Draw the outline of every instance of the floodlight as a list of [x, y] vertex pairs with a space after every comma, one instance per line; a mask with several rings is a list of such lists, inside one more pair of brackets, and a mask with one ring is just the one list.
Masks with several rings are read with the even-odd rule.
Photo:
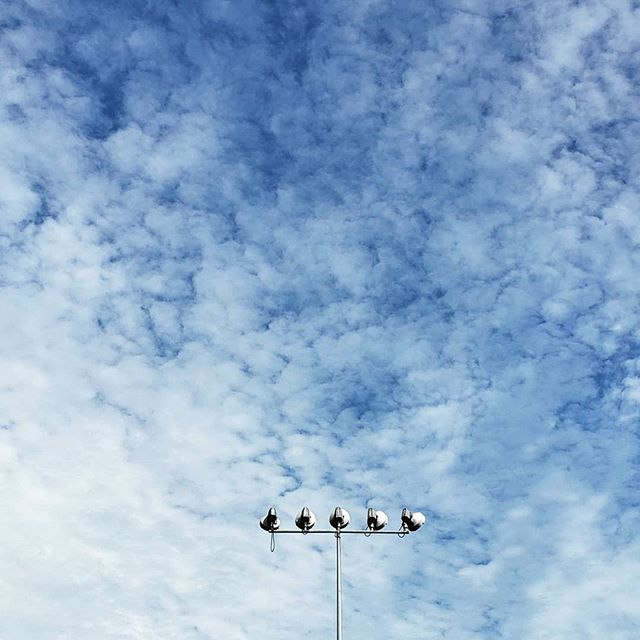
[[295, 525], [299, 528], [304, 532], [310, 530], [316, 523], [316, 517], [314, 513], [310, 511], [308, 507], [304, 507], [298, 515], [295, 520]]
[[350, 516], [347, 510], [336, 506], [329, 519], [331, 526], [338, 530], [347, 527], [350, 521]]
[[401, 518], [402, 522], [402, 528], [411, 532], [417, 531], [426, 521], [426, 517], [420, 512], [412, 512], [408, 509], [404, 508], [402, 512]]
[[382, 511], [372, 509], [374, 508], [369, 508], [367, 518], [367, 527], [369, 530], [378, 531], [384, 528], [388, 523], [388, 516]]
[[271, 507], [266, 515], [260, 522], [260, 526], [264, 531], [272, 532], [279, 529], [280, 525], [280, 521], [277, 515], [275, 507]]
[[374, 538], [387, 535], [405, 538], [408, 533], [416, 531], [426, 523], [426, 518], [421, 512], [412, 512], [406, 508], [402, 510], [401, 518], [402, 524], [399, 530], [383, 530], [388, 523], [388, 517], [385, 512], [368, 507], [367, 513], [366, 528], [357, 527], [348, 531], [344, 530], [350, 523], [350, 515], [348, 511], [340, 507], [335, 507], [329, 518], [329, 523], [333, 529], [319, 528], [313, 528], [316, 524], [316, 515], [307, 507], [303, 507], [295, 518], [296, 528], [288, 528], [280, 529], [280, 522], [275, 507], [271, 507], [259, 526], [270, 534], [270, 550], [275, 552], [276, 544], [276, 538], [282, 534], [294, 534], [306, 536], [329, 535], [335, 538], [336, 558], [336, 640], [342, 640], [342, 539], [354, 537], [350, 534], [361, 535], [368, 538]]

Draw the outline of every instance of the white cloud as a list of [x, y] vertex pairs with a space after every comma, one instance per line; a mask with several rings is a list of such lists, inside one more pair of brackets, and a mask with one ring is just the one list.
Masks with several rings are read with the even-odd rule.
[[3, 530], [0, 635], [4, 638], [284, 638], [333, 633], [333, 539], [282, 537], [273, 556], [256, 520], [273, 503], [287, 523], [307, 503], [324, 523], [334, 504], [344, 504], [359, 523], [369, 505], [387, 509], [395, 525], [404, 505], [426, 511], [430, 525], [414, 537], [345, 541], [345, 636], [450, 638], [631, 638], [638, 631], [637, 491], [637, 179], [633, 10], [624, 3], [528, 8], [499, 3], [490, 12], [473, 1], [421, 8], [380, 2], [298, 7], [248, 2], [114, 7], [67, 2], [3, 7], [0, 137], [0, 396], [0, 486]]

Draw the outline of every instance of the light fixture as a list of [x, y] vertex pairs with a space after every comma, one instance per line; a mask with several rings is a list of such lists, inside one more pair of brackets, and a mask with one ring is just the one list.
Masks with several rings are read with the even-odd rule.
[[329, 522], [333, 529], [312, 529], [316, 523], [316, 516], [308, 507], [304, 507], [296, 517], [295, 522], [297, 529], [287, 529], [279, 530], [280, 522], [276, 510], [273, 506], [260, 522], [260, 527], [270, 533], [271, 541], [270, 551], [275, 551], [275, 539], [279, 534], [330, 535], [334, 537], [336, 542], [336, 640], [342, 640], [342, 585], [341, 552], [342, 538], [349, 534], [362, 535], [368, 538], [380, 535], [390, 535], [404, 538], [408, 533], [416, 531], [426, 522], [425, 516], [419, 512], [411, 512], [408, 508], [403, 509], [401, 517], [402, 524], [400, 529], [395, 531], [382, 530], [388, 523], [388, 517], [385, 512], [369, 508], [367, 512], [367, 525], [366, 529], [344, 530], [350, 522], [350, 515], [348, 511], [340, 507], [334, 509], [329, 518]]
[[382, 511], [376, 510], [369, 507], [367, 517], [367, 528], [372, 531], [379, 531], [385, 527], [388, 523], [388, 518], [387, 514]]
[[408, 509], [404, 508], [402, 512], [401, 518], [402, 524], [402, 528], [410, 532], [414, 532], [424, 525], [426, 521], [426, 517], [420, 512], [412, 512]]
[[332, 513], [329, 519], [331, 526], [335, 529], [340, 530], [348, 526], [350, 520], [350, 516], [348, 511], [340, 507], [336, 507]]
[[278, 530], [280, 526], [280, 521], [277, 515], [275, 507], [271, 507], [268, 511], [266, 515], [260, 522], [260, 526], [264, 531], [272, 532]]
[[310, 511], [308, 507], [304, 507], [295, 519], [296, 526], [304, 532], [306, 532], [313, 528], [316, 523], [316, 517], [314, 513]]

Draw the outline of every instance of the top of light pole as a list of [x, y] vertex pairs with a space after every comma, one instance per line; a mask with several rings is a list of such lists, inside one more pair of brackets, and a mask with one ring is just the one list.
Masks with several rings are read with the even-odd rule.
[[271, 507], [267, 513], [260, 521], [260, 527], [270, 533], [331, 533], [340, 532], [369, 535], [374, 534], [396, 534], [401, 537], [409, 533], [415, 532], [425, 524], [427, 518], [420, 512], [413, 512], [406, 508], [402, 509], [400, 530], [394, 531], [382, 531], [388, 523], [389, 519], [385, 512], [369, 508], [367, 512], [366, 528], [362, 530], [359, 529], [344, 531], [350, 523], [350, 514], [345, 508], [337, 507], [333, 510], [329, 518], [329, 522], [334, 531], [328, 530], [319, 530], [311, 531], [316, 523], [316, 516], [308, 507], [304, 507], [296, 517], [294, 522], [299, 530], [280, 530], [280, 521], [275, 507]]

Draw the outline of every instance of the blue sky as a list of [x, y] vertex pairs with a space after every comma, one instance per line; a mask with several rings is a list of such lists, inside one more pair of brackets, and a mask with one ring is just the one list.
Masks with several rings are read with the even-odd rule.
[[102, 2], [14, 0], [0, 7], [0, 483], [3, 542], [0, 551], [0, 636], [6, 640], [81, 639], [177, 640], [330, 637], [333, 632], [333, 541], [282, 538], [274, 555], [256, 521], [275, 503], [286, 522], [306, 504], [323, 520], [338, 503], [362, 521], [368, 506], [384, 508], [395, 522], [404, 505], [427, 513], [429, 526], [408, 539], [345, 540], [345, 638], [632, 640], [640, 635], [639, 443], [640, 361], [639, 6], [627, 0], [591, 2], [414, 2], [156, 1]]

